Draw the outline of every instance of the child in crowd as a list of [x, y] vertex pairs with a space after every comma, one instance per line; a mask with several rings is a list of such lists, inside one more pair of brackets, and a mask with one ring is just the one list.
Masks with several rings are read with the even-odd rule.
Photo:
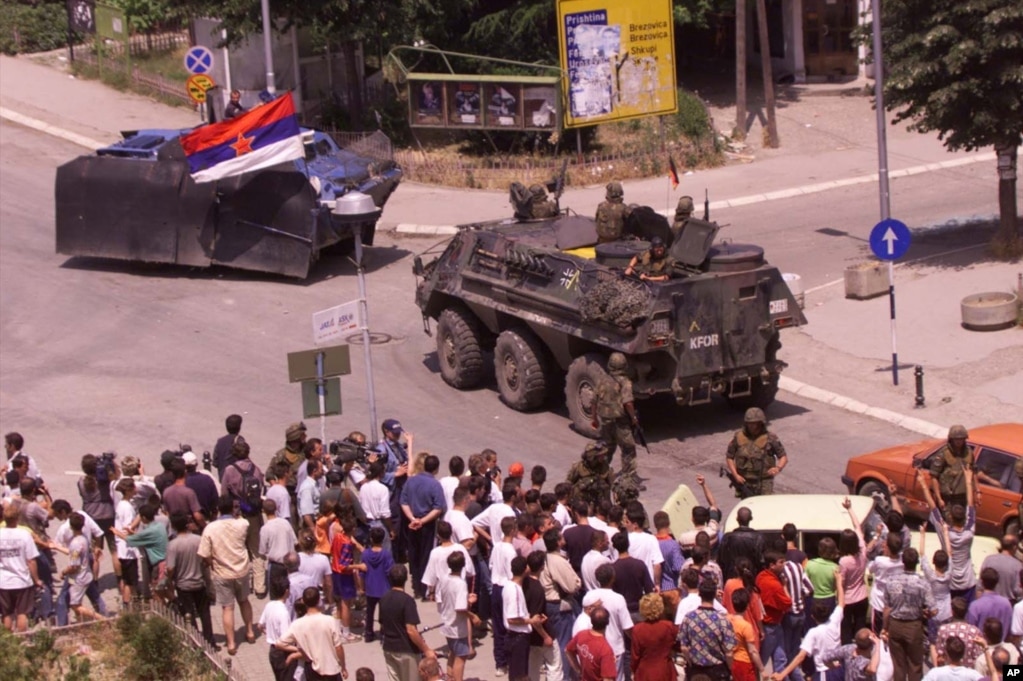
[[356, 582], [354, 576], [354, 554], [356, 547], [353, 536], [355, 528], [354, 519], [346, 515], [340, 520], [340, 529], [336, 528], [331, 541], [331, 566], [334, 598], [338, 606], [337, 616], [341, 624], [341, 637], [346, 642], [359, 641], [359, 637], [351, 633], [351, 610], [352, 602], [357, 596]]
[[369, 642], [375, 641], [374, 620], [377, 606], [379, 601], [390, 587], [387, 577], [388, 572], [394, 563], [390, 552], [382, 547], [388, 532], [382, 527], [373, 527], [370, 531], [371, 549], [362, 553], [362, 562], [353, 565], [352, 569], [365, 573], [364, 579], [366, 598], [366, 609], [364, 633], [364, 641]]

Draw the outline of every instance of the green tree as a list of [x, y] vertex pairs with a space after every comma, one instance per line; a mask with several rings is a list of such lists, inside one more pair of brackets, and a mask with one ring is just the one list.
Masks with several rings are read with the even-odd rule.
[[1000, 226], [997, 240], [1010, 250], [1019, 250], [1023, 236], [1017, 215], [1016, 186], [1017, 149], [1023, 139], [1023, 3], [1018, 0], [885, 0], [882, 4], [881, 20], [885, 71], [885, 109], [896, 112], [895, 122], [910, 121], [909, 128], [921, 132], [937, 131], [948, 150], [994, 147], [999, 157], [999, 196]]

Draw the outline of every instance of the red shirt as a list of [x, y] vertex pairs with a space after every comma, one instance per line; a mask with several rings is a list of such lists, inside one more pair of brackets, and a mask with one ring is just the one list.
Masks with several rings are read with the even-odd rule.
[[581, 681], [603, 681], [607, 679], [615, 679], [617, 675], [617, 667], [614, 654], [606, 639], [602, 636], [596, 635], [589, 629], [578, 633], [569, 643], [566, 647], [566, 652], [576, 653], [582, 672]]
[[760, 597], [764, 611], [763, 622], [768, 625], [777, 625], [781, 624], [783, 617], [790, 610], [792, 601], [779, 577], [768, 569], [764, 569], [756, 576], [756, 585], [760, 592]]

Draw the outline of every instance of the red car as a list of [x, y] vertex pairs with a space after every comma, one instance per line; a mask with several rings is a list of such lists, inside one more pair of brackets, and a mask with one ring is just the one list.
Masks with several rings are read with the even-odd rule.
[[[1005, 423], [969, 429], [968, 445], [973, 451], [978, 471], [986, 475], [978, 478], [979, 498], [977, 512], [977, 531], [981, 534], [999, 536], [1007, 532], [1019, 534], [1020, 524], [1017, 508], [1021, 498], [1021, 481], [1014, 471], [1015, 461], [1023, 456], [1023, 423]], [[922, 519], [926, 518], [928, 511], [923, 493], [916, 478], [919, 469], [929, 470], [934, 455], [945, 444], [945, 440], [928, 439], [917, 443], [896, 446], [849, 459], [842, 481], [852, 493], [868, 496], [882, 495], [887, 501], [889, 481], [896, 485], [898, 497], [905, 499], [904, 508], [906, 515]]]

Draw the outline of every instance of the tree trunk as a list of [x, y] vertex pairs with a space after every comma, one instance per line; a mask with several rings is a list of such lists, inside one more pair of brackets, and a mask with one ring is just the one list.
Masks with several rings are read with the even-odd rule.
[[999, 178], [999, 207], [1000, 221], [997, 239], [1007, 245], [1017, 243], [1019, 239], [1023, 238], [1023, 222], [1019, 221], [1016, 191], [1017, 183], [1017, 148], [1015, 144], [996, 148]]
[[736, 0], [736, 16], [735, 20], [736, 38], [736, 123], [733, 133], [733, 138], [739, 141], [745, 140], [747, 131], [746, 126], [747, 107], [746, 76], [746, 0]]
[[342, 46], [345, 64], [347, 99], [352, 130], [360, 130], [363, 123], [362, 75], [359, 71], [356, 60], [357, 42], [349, 40], [343, 42]]
[[771, 148], [778, 148], [779, 142], [775, 111], [775, 101], [769, 39], [769, 33], [766, 14], [766, 5], [765, 0], [756, 0], [756, 5], [758, 20], [758, 27], [761, 57], [762, 74], [767, 122], [767, 146]]

